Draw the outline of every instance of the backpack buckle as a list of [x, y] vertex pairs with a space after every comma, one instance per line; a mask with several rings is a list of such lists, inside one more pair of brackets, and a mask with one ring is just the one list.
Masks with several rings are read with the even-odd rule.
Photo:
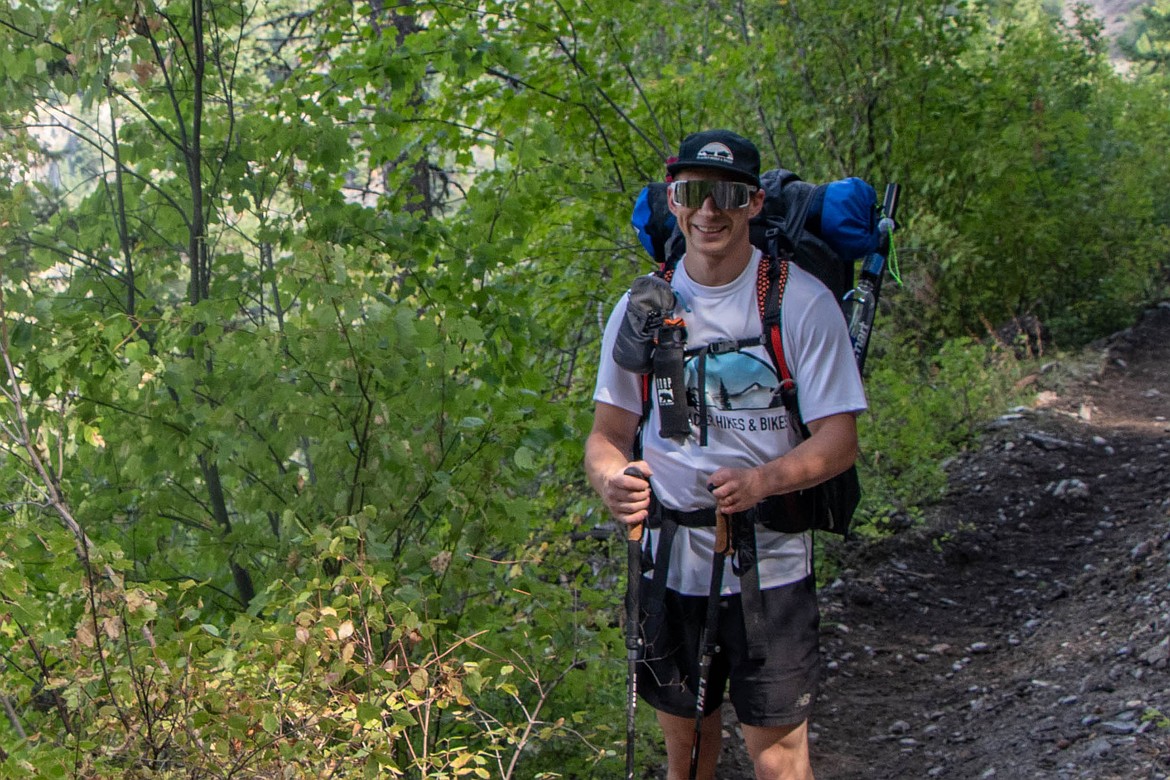
[[797, 390], [795, 381], [790, 378], [781, 380], [779, 391], [780, 397], [784, 408], [793, 414], [799, 415], [799, 410]]
[[739, 342], [734, 340], [723, 340], [709, 344], [704, 348], [707, 353], [711, 355], [720, 355], [735, 352], [739, 347]]

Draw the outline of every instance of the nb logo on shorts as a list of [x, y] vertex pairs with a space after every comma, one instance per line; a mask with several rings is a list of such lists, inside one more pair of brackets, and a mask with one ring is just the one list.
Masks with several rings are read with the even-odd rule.
[[807, 707], [811, 702], [811, 693], [805, 693], [800, 696], [795, 705], [799, 708]]

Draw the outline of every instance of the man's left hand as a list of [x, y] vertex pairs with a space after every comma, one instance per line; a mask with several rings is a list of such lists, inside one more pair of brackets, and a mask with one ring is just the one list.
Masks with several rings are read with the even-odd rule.
[[767, 495], [763, 477], [758, 469], [721, 468], [709, 477], [708, 484], [716, 501], [717, 510], [727, 515], [747, 511], [765, 499]]

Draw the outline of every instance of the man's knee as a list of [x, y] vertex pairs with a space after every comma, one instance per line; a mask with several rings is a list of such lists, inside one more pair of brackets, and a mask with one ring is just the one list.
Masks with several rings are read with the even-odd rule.
[[757, 780], [814, 780], [809, 757], [807, 733], [807, 720], [794, 726], [770, 727], [759, 727], [743, 725], [745, 743], [754, 765]]

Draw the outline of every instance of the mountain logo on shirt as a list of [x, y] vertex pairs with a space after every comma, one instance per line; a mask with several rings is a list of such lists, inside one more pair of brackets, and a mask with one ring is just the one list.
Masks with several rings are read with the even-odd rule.
[[[781, 406], [779, 377], [774, 367], [766, 357], [762, 358], [747, 352], [737, 351], [706, 356], [704, 391], [709, 408], [725, 411], [741, 411], [771, 409]], [[688, 361], [686, 369], [686, 382], [688, 389], [699, 390], [699, 358], [695, 357]]]

